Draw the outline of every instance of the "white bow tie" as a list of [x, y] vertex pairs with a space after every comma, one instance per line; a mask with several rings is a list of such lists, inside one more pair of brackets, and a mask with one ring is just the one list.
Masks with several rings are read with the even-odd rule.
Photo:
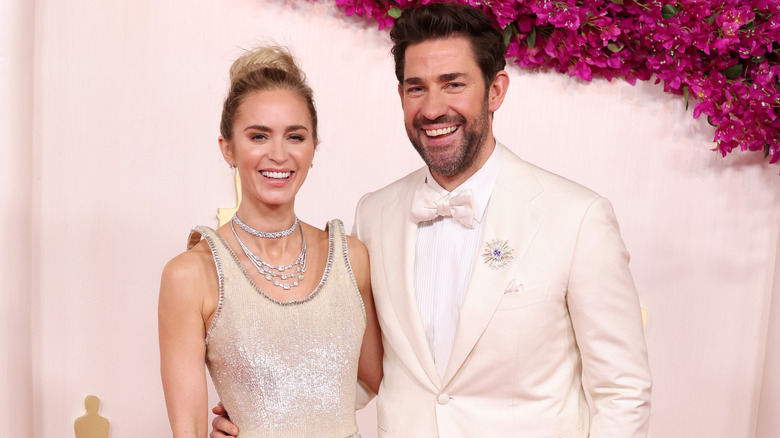
[[474, 209], [473, 191], [469, 189], [455, 194], [442, 196], [426, 183], [423, 183], [414, 193], [412, 204], [412, 215], [417, 222], [432, 220], [439, 216], [451, 216], [464, 226], [473, 229]]

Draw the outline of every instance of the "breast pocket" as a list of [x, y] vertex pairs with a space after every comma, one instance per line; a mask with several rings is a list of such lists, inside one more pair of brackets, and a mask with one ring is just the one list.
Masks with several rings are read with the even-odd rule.
[[511, 309], [530, 306], [543, 302], [548, 299], [551, 284], [527, 289], [514, 292], [505, 293], [500, 302], [497, 310]]

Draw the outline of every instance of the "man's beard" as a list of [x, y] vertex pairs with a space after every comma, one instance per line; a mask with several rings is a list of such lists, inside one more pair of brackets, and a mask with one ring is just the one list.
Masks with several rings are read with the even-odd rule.
[[[489, 130], [489, 122], [488, 99], [486, 98], [483, 103], [479, 116], [470, 123], [460, 114], [441, 116], [434, 120], [430, 120], [421, 115], [414, 119], [412, 128], [406, 127], [407, 134], [412, 144], [431, 171], [444, 176], [455, 176], [465, 171], [474, 163], [487, 137]], [[463, 130], [460, 142], [456, 146], [450, 155], [445, 157], [433, 156], [427, 152], [423, 146], [422, 136], [427, 136], [420, 127], [431, 124], [459, 124], [458, 130]]]

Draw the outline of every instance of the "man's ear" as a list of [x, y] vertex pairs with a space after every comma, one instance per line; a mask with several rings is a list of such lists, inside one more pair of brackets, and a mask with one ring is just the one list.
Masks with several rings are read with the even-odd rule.
[[503, 102], [507, 92], [509, 84], [509, 78], [507, 73], [503, 69], [496, 74], [488, 89], [489, 97], [489, 111], [494, 112], [499, 109]]
[[220, 136], [218, 140], [220, 150], [226, 162], [230, 165], [235, 165], [235, 160], [232, 146], [229, 141]]

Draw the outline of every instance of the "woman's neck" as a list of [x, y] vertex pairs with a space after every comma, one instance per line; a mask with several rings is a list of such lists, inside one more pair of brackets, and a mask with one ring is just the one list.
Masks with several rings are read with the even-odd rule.
[[[241, 203], [236, 215], [240, 221], [233, 221], [232, 225], [242, 242], [255, 254], [271, 263], [285, 263], [286, 259], [295, 258], [301, 249], [302, 237], [302, 227], [296, 223], [293, 205], [270, 208], [263, 206], [256, 207]], [[240, 226], [241, 222], [245, 227]]]
[[294, 206], [293, 204], [282, 206], [269, 207], [265, 205], [254, 206], [248, 203], [242, 202], [237, 211], [237, 215], [242, 222], [252, 228], [260, 232], [267, 233], [279, 232], [288, 229], [293, 223], [295, 219]]

